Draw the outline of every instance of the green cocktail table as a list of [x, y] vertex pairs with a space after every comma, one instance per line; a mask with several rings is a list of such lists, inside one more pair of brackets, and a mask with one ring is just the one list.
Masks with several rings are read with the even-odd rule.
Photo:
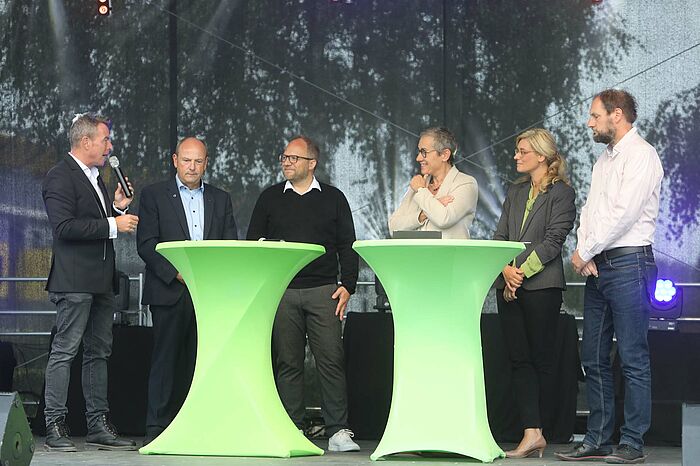
[[189, 393], [181, 409], [169, 427], [156, 439], [139, 450], [141, 454], [158, 454], [282, 457], [312, 455], [322, 455], [323, 451], [310, 442], [295, 426], [284, 409], [275, 386], [271, 361], [271, 339], [273, 320], [280, 300], [288, 284], [300, 269], [326, 251], [322, 246], [290, 242], [218, 241], [173, 241], [159, 244], [155, 249], [168, 259], [182, 275], [192, 296], [197, 320], [197, 353], [195, 370]]
[[405, 452], [443, 452], [464, 455], [486, 462], [505, 456], [494, 440], [489, 427], [486, 406], [480, 331], [480, 318], [483, 302], [493, 281], [507, 263], [524, 249], [524, 244], [515, 242], [476, 240], [371, 240], [355, 242], [353, 247], [373, 269], [383, 284], [391, 304], [395, 335], [393, 392], [389, 417], [382, 439], [370, 459], [376, 460], [391, 454]]

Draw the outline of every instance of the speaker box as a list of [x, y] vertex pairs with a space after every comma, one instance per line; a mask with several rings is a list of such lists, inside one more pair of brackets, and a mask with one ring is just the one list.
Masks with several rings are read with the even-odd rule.
[[17, 362], [15, 358], [13, 348], [11, 343], [0, 341], [0, 392], [8, 392], [12, 391], [12, 385], [14, 370], [16, 366]]
[[[652, 380], [651, 392], [652, 402], [651, 425], [644, 437], [644, 444], [658, 446], [681, 446], [683, 418], [683, 403], [700, 403], [700, 373], [697, 369], [700, 365], [700, 334], [681, 331], [670, 331], [650, 330], [648, 334]], [[624, 417], [624, 380], [619, 357], [616, 353], [613, 363], [613, 373], [615, 384], [616, 434], [617, 436]]]
[[16, 392], [13, 393], [0, 393], [0, 464], [3, 466], [29, 466], [34, 452], [34, 440], [23, 407], [21, 399]]
[[684, 403], [682, 409], [682, 466], [695, 466], [700, 456], [700, 405], [696, 404], [690, 404]]

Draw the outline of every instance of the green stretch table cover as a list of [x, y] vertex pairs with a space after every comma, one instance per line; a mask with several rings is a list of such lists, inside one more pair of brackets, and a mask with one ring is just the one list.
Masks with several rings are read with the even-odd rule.
[[525, 248], [522, 243], [499, 241], [469, 240], [372, 240], [355, 242], [353, 247], [373, 269], [383, 284], [391, 304], [395, 333], [393, 393], [388, 423], [382, 438], [371, 458], [375, 460], [391, 454], [403, 452], [444, 452], [461, 454], [487, 463], [505, 455], [494, 440], [489, 427], [486, 406], [480, 332], [480, 314], [485, 297], [491, 285], [504, 266]]
[[195, 370], [190, 390], [182, 408], [170, 426], [152, 442], [139, 450], [143, 454], [160, 454], [281, 457], [312, 455], [322, 455], [323, 451], [310, 442], [295, 426], [284, 409], [275, 387], [271, 362], [271, 337], [273, 320], [282, 294], [291, 280], [301, 268], [326, 251], [322, 246], [289, 242], [209, 241], [181, 241], [157, 244], [156, 250], [168, 259], [182, 275], [190, 291], [195, 308], [198, 344]]

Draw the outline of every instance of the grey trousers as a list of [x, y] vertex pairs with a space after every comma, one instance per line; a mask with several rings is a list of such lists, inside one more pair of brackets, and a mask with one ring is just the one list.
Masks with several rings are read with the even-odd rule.
[[71, 364], [78, 351], [81, 340], [83, 344], [82, 379], [82, 387], [85, 400], [87, 425], [90, 430], [97, 422], [101, 415], [109, 412], [107, 397], [107, 360], [111, 353], [113, 316], [116, 308], [114, 294], [68, 293], [49, 293], [50, 300], [56, 305], [57, 313], [56, 321], [57, 331], [53, 341], [45, 375], [45, 417], [47, 426], [66, 416], [68, 411], [66, 406]]
[[337, 288], [336, 284], [304, 289], [286, 289], [277, 311], [273, 328], [273, 365], [278, 392], [286, 411], [298, 428], [302, 428], [305, 411], [304, 400], [304, 366], [306, 337], [315, 359], [321, 389], [322, 411], [326, 427], [326, 432], [330, 437], [339, 430], [347, 428], [347, 391], [342, 340], [342, 325], [335, 313], [337, 301], [330, 298]]

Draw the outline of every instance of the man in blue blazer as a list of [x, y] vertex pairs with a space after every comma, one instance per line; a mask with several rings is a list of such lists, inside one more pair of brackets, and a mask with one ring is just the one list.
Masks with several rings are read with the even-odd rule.
[[137, 233], [138, 253], [146, 264], [146, 274], [142, 302], [149, 305], [152, 315], [154, 340], [149, 381], [145, 444], [149, 443], [167, 427], [180, 409], [189, 389], [195, 365], [196, 347], [196, 325], [192, 300], [180, 273], [161, 255], [154, 250], [159, 242], [187, 240], [216, 240], [237, 239], [237, 230], [230, 197], [228, 193], [202, 181], [208, 158], [205, 142], [193, 137], [181, 140], [172, 159], [177, 172], [173, 178], [145, 187], [141, 195], [140, 206], [141, 221]]
[[120, 438], [107, 417], [109, 411], [107, 399], [107, 360], [111, 352], [113, 315], [116, 310], [114, 293], [118, 289], [113, 242], [118, 233], [134, 232], [139, 218], [125, 212], [133, 198], [127, 198], [120, 185], [116, 190], [113, 203], [98, 171], [112, 150], [108, 121], [92, 115], [84, 114], [74, 118], [69, 130], [71, 151], [46, 174], [42, 187], [42, 194], [53, 235], [52, 260], [47, 285], [50, 300], [56, 305], [56, 330], [45, 374], [45, 416], [47, 428], [45, 446], [46, 450], [70, 452], [77, 450], [69, 435], [65, 420], [67, 413], [66, 404], [71, 364], [82, 340], [84, 346], [82, 369], [82, 386], [86, 404], [87, 444], [101, 449], [118, 450], [132, 450], [136, 448], [133, 441]]

